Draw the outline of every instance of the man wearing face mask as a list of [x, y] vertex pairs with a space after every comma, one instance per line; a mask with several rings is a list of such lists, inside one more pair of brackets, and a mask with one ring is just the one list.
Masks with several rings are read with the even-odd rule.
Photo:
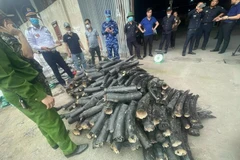
[[[9, 17], [9, 16], [0, 10], [0, 83], [0, 89], [3, 93], [6, 99], [24, 114], [34, 122], [35, 122], [41, 132], [45, 137], [52, 148], [55, 149], [60, 148], [67, 157], [82, 153], [83, 151], [87, 149], [88, 145], [77, 145], [72, 142], [70, 138], [62, 120], [56, 111], [53, 107], [55, 102], [50, 90], [46, 88], [46, 80], [41, 70], [41, 66], [33, 59], [33, 52], [30, 46], [21, 31], [13, 27], [13, 23]], [[18, 37], [19, 41], [15, 38]]]
[[163, 18], [162, 25], [163, 29], [162, 33], [162, 37], [161, 41], [159, 45], [159, 50], [162, 50], [163, 45], [166, 40], [165, 49], [164, 53], [166, 54], [168, 50], [169, 45], [171, 41], [171, 35], [173, 27], [175, 23], [174, 16], [172, 15], [172, 11], [171, 7], [168, 7], [167, 10], [167, 15]]
[[81, 70], [78, 58], [79, 59], [80, 59], [82, 67], [83, 67], [85, 70], [87, 66], [86, 63], [82, 49], [84, 50], [83, 44], [81, 42], [77, 34], [71, 31], [71, 27], [69, 23], [65, 22], [64, 24], [64, 28], [65, 28], [67, 32], [63, 37], [63, 41], [65, 44], [66, 49], [69, 58], [72, 58], [76, 70], [81, 71]]
[[95, 64], [95, 54], [96, 52], [99, 60], [100, 61], [102, 60], [101, 55], [102, 45], [101, 40], [99, 34], [96, 29], [92, 28], [91, 23], [92, 22], [88, 19], [85, 19], [85, 23], [86, 29], [87, 29], [85, 33], [87, 40], [88, 47], [92, 57], [92, 62], [94, 66]]
[[66, 83], [61, 76], [58, 69], [58, 65], [67, 73], [70, 78], [73, 78], [74, 76], [71, 71], [70, 69], [65, 62], [58, 51], [56, 51], [56, 47], [61, 45], [61, 42], [58, 41], [56, 45], [51, 34], [48, 29], [44, 26], [39, 25], [39, 19], [37, 16], [37, 14], [34, 9], [30, 7], [26, 7], [26, 17], [30, 22], [32, 24], [25, 32], [25, 34], [27, 38], [27, 40], [33, 49], [39, 51], [43, 56], [45, 60], [51, 68], [52, 69], [55, 76], [61, 85], [65, 87]]
[[[111, 11], [109, 10], [105, 10], [105, 14], [106, 20], [102, 25], [102, 35], [106, 36], [105, 37], [106, 46], [108, 54], [108, 58], [111, 59], [117, 60], [120, 59], [119, 52], [118, 54], [119, 48], [117, 36], [118, 32], [118, 27], [116, 22], [112, 20], [111, 15]], [[112, 49], [114, 52], [114, 57], [113, 59], [112, 53]]]
[[126, 35], [127, 39], [127, 44], [131, 57], [133, 54], [133, 46], [135, 47], [136, 55], [138, 59], [142, 59], [140, 55], [140, 46], [137, 42], [136, 38], [136, 34], [138, 31], [138, 26], [137, 22], [134, 21], [134, 14], [131, 12], [129, 12], [127, 18], [128, 21], [124, 28], [124, 31]]
[[188, 13], [189, 21], [188, 29], [187, 34], [187, 36], [184, 45], [182, 53], [182, 56], [184, 56], [186, 55], [186, 51], [189, 44], [189, 48], [188, 53], [189, 54], [195, 55], [196, 53], [193, 52], [193, 45], [195, 41], [197, 32], [198, 28], [199, 29], [202, 17], [203, 17], [203, 13], [202, 12], [205, 5], [203, 2], [199, 2], [195, 9], [194, 9]]
[[200, 41], [201, 37], [204, 36], [204, 39], [201, 48], [202, 50], [206, 50], [206, 47], [210, 36], [211, 30], [212, 30], [214, 21], [216, 21], [217, 18], [222, 16], [224, 15], [226, 11], [223, 7], [217, 6], [219, 2], [219, 0], [212, 0], [210, 6], [205, 7], [203, 11], [204, 15], [203, 19], [202, 20], [201, 25], [197, 34], [196, 40], [194, 48], [194, 50], [198, 49], [198, 48]]

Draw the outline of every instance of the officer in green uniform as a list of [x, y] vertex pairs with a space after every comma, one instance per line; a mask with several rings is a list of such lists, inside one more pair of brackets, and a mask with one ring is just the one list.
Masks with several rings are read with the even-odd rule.
[[[88, 148], [88, 144], [78, 145], [74, 144], [69, 137], [63, 122], [58, 114], [54, 108], [54, 99], [51, 95], [51, 92], [47, 83], [46, 79], [41, 71], [41, 67], [33, 58], [33, 52], [31, 48], [26, 39], [20, 30], [14, 28], [10, 16], [6, 14], [0, 10], [0, 89], [3, 93], [6, 99], [24, 114], [33, 121], [37, 124], [39, 129], [46, 138], [49, 144], [55, 149], [59, 147], [63, 152], [66, 157], [70, 157], [81, 153]], [[20, 44], [16, 38], [14, 37], [17, 36], [20, 42]]]

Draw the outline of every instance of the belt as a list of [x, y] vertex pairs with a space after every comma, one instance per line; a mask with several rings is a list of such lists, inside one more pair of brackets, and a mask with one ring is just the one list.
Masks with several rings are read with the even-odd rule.
[[40, 53], [41, 53], [54, 52], [56, 52], [56, 49], [51, 49], [53, 50], [45, 51], [40, 51]]
[[198, 29], [188, 29], [188, 30], [192, 31], [190, 30], [196, 31]]
[[204, 25], [212, 24], [214, 22], [203, 22], [205, 23], [201, 23]]
[[233, 24], [231, 23], [236, 23], [236, 21], [224, 21], [224, 23]]

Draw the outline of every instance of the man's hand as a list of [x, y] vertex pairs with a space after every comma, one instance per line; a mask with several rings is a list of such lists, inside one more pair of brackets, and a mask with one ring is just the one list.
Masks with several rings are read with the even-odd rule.
[[58, 40], [59, 41], [56, 41], [57, 46], [61, 46], [62, 44], [62, 42]]
[[113, 33], [113, 29], [109, 29], [109, 32], [112, 33]]
[[3, 28], [2, 26], [0, 27], [8, 33], [14, 36], [18, 36], [23, 35], [21, 31], [20, 30], [13, 27], [13, 24], [9, 24], [5, 21], [4, 20], [4, 24]]
[[220, 18], [220, 17], [216, 17], [212, 20], [214, 21], [218, 21], [216, 20]]
[[41, 47], [41, 50], [48, 51], [50, 51], [50, 48], [46, 47]]
[[145, 29], [140, 31], [143, 33], [147, 32], [146, 31]]
[[46, 104], [47, 109], [52, 109], [50, 108], [54, 107], [55, 103], [55, 101], [53, 97], [48, 95], [41, 101], [45, 106]]
[[68, 57], [71, 58], [72, 57], [71, 54], [72, 53], [68, 53]]
[[106, 27], [105, 32], [110, 32], [110, 30], [111, 29], [107, 28]]
[[103, 50], [102, 46], [99, 47], [101, 51]]

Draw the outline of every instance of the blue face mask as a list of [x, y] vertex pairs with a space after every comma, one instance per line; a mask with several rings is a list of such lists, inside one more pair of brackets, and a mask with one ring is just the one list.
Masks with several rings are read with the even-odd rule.
[[37, 18], [31, 18], [29, 19], [32, 25], [37, 26], [39, 25], [39, 19]]
[[128, 17], [128, 22], [132, 22], [134, 19], [133, 17]]
[[106, 21], [109, 22], [111, 19], [111, 17], [106, 17]]

